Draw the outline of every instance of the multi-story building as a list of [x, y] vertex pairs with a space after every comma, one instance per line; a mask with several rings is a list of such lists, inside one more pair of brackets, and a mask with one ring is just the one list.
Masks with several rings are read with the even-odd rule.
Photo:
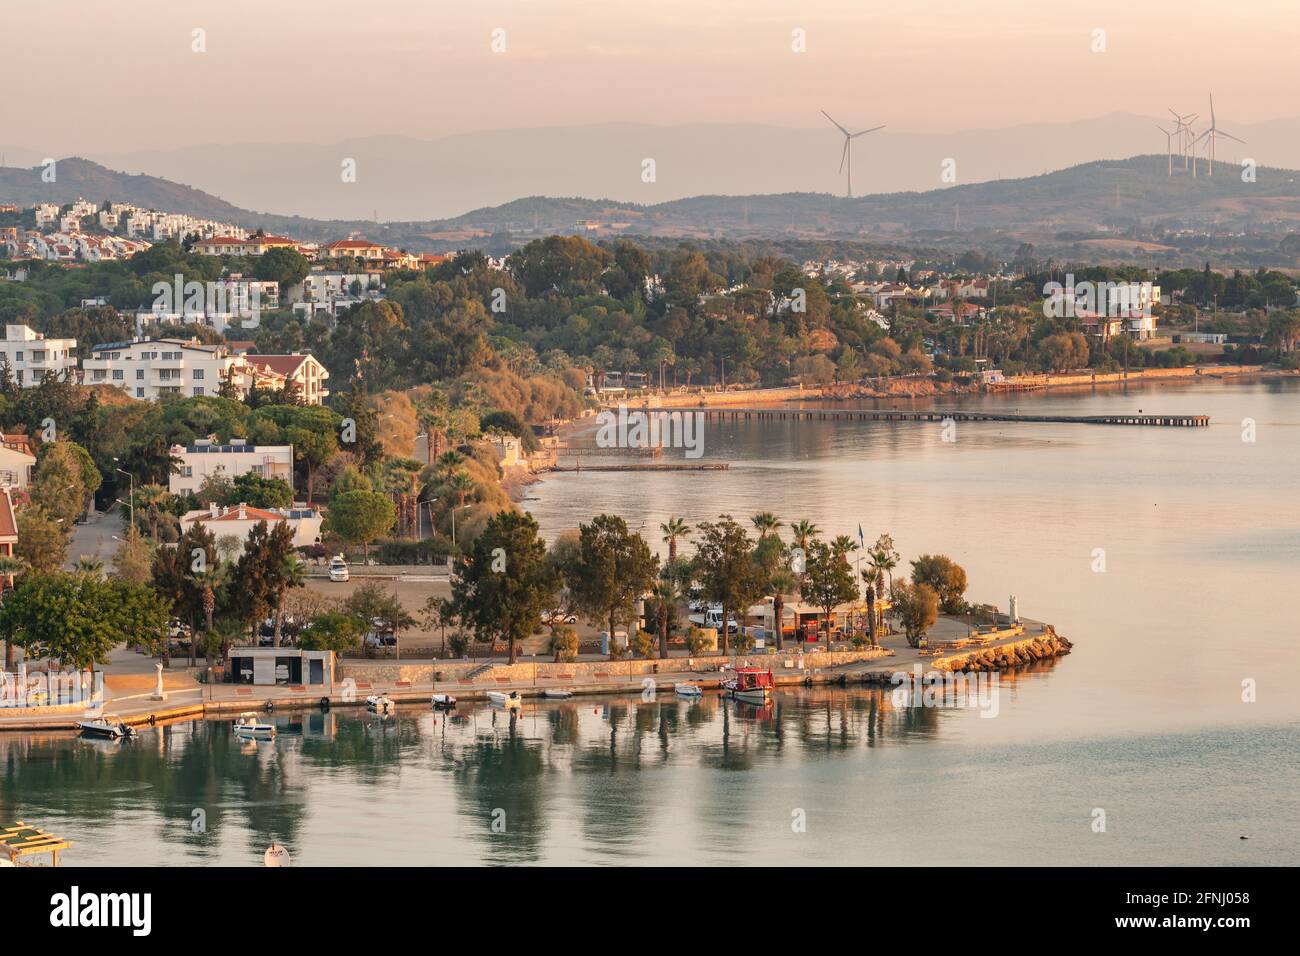
[[169, 478], [169, 491], [175, 494], [196, 492], [207, 477], [221, 476], [232, 480], [241, 475], [251, 473], [264, 478], [280, 478], [293, 487], [293, 450], [291, 445], [257, 446], [240, 439], [232, 439], [229, 444], [219, 444], [203, 438], [187, 446], [172, 445], [171, 454], [180, 460], [178, 468]]
[[91, 355], [82, 362], [82, 380], [85, 385], [106, 384], [115, 386], [135, 398], [154, 400], [169, 394], [187, 397], [216, 395], [229, 375], [240, 395], [245, 394], [251, 382], [246, 361], [224, 345], [203, 345], [196, 340], [164, 339], [139, 339], [135, 341], [103, 344], [93, 347]]
[[310, 405], [321, 405], [330, 392], [324, 385], [330, 374], [316, 358], [308, 353], [295, 353], [286, 355], [250, 354], [242, 356], [252, 368], [252, 375], [259, 384], [277, 387], [288, 380], [298, 385], [298, 397], [302, 403]]
[[67, 370], [76, 368], [77, 362], [74, 353], [77, 343], [75, 339], [48, 339], [25, 325], [5, 325], [5, 338], [0, 343], [0, 358], [8, 363], [15, 382], [23, 388], [35, 387], [48, 375], [63, 376]]

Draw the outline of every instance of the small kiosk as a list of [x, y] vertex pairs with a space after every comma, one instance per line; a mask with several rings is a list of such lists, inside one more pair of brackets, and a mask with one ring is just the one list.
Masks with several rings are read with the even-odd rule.
[[292, 648], [233, 647], [229, 651], [231, 683], [264, 686], [276, 685], [319, 688], [326, 694], [333, 693], [334, 677], [334, 652], [326, 650], [303, 650]]

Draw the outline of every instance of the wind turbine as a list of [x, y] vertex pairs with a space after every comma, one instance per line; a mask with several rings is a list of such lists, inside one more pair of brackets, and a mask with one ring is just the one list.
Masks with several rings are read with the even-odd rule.
[[[1174, 117], [1177, 123], [1174, 133], [1179, 139], [1180, 145], [1180, 153], [1184, 161], [1184, 170], [1188, 170], [1188, 148], [1194, 135], [1191, 124], [1195, 122], [1199, 114], [1192, 114], [1180, 115], [1171, 108], [1167, 109]], [[1194, 164], [1195, 156], [1193, 150], [1192, 155]], [[1195, 177], [1195, 168], [1193, 172]]]
[[868, 133], [883, 129], [883, 125], [860, 131], [856, 133], [851, 133], [826, 113], [823, 109], [822, 114], [845, 135], [845, 141], [841, 159], [840, 171], [845, 171], [847, 163], [847, 198], [852, 198], [851, 173], [851, 144], [852, 140]]
[[1210, 109], [1211, 119], [1210, 126], [1194, 141], [1193, 146], [1202, 139], [1208, 139], [1207, 152], [1209, 163], [1209, 176], [1213, 175], [1213, 163], [1215, 158], [1216, 142], [1219, 137], [1223, 137], [1245, 145], [1245, 141], [1217, 129], [1214, 110], [1212, 92], [1210, 98]]
[[1175, 132], [1167, 130], [1156, 124], [1156, 128], [1166, 135], [1167, 143], [1168, 176], [1172, 178], [1172, 139]]

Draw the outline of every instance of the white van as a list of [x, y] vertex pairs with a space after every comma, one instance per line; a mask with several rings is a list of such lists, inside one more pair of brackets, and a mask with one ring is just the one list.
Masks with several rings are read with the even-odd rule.
[[329, 568], [329, 578], [331, 582], [348, 582], [350, 578], [349, 570], [347, 564], [342, 555], [337, 555], [330, 559]]
[[[721, 630], [722, 626], [722, 609], [720, 605], [709, 606], [703, 613], [697, 613], [689, 615], [688, 619], [690, 623], [699, 627], [711, 628]], [[738, 627], [734, 617], [729, 617], [727, 623], [727, 631], [728, 635], [737, 633]]]

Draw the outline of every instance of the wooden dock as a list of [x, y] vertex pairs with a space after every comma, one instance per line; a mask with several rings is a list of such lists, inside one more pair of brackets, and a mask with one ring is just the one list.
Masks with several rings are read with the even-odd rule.
[[727, 470], [730, 463], [720, 462], [670, 462], [636, 463], [630, 462], [619, 464], [596, 464], [553, 466], [546, 470], [554, 472], [670, 472], [693, 471], [714, 471]]
[[[843, 421], [896, 423], [915, 422], [1003, 422], [1183, 427], [1207, 427], [1210, 420], [1208, 415], [1129, 414], [1089, 416], [1012, 414], [967, 410], [896, 411], [860, 409], [817, 409], [704, 407], [693, 409], [675, 409], [682, 412], [693, 411], [711, 421]], [[645, 409], [652, 413], [662, 409]]]

